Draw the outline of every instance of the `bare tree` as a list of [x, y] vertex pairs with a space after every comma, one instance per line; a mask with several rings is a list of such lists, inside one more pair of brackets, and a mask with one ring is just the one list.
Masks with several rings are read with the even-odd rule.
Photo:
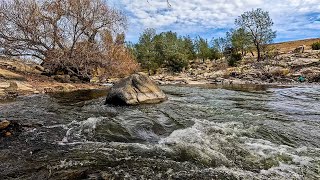
[[68, 73], [83, 77], [90, 78], [92, 67], [105, 66], [110, 59], [107, 59], [105, 50], [108, 45], [103, 42], [103, 37], [106, 31], [111, 32], [114, 36], [126, 28], [126, 17], [117, 10], [108, 6], [105, 0], [10, 0], [0, 0], [0, 45], [1, 53], [10, 56], [32, 56], [41, 59], [43, 63], [49, 65], [52, 70], [62, 69]]

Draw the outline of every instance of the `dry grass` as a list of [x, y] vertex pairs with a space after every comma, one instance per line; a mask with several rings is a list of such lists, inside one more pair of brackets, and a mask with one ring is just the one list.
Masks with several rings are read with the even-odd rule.
[[17, 80], [24, 80], [24, 77], [22, 75], [18, 74], [15, 73], [5, 69], [0, 68], [0, 78], [8, 79]]
[[270, 74], [274, 75], [272, 76], [283, 77], [289, 74], [290, 72], [290, 70], [286, 68], [277, 67], [275, 68], [271, 70], [270, 69]]
[[284, 42], [272, 44], [271, 47], [277, 49], [282, 52], [287, 52], [285, 53], [292, 51], [296, 48], [300, 46], [304, 45], [306, 46], [306, 50], [311, 50], [311, 45], [316, 42], [319, 42], [320, 40], [320, 38], [315, 38], [311, 39], [308, 39], [293, 41]]

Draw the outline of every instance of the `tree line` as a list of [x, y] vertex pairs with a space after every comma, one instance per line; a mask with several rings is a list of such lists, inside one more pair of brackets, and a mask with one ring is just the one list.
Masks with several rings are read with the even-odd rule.
[[193, 39], [189, 36], [178, 36], [177, 33], [170, 31], [157, 34], [155, 29], [148, 28], [140, 36], [139, 40], [137, 44], [130, 44], [129, 47], [135, 55], [142, 68], [147, 70], [150, 72], [155, 70], [161, 67], [165, 67], [173, 71], [180, 71], [188, 65], [189, 61], [198, 58], [205, 60], [206, 59], [219, 59], [219, 52], [205, 39], [199, 36], [195, 39]]
[[226, 33], [225, 37], [213, 38], [209, 40], [199, 36], [193, 39], [189, 36], [178, 36], [177, 33], [170, 31], [157, 34], [155, 29], [147, 29], [140, 35], [138, 43], [134, 44], [130, 43], [128, 46], [136, 57], [142, 68], [152, 72], [161, 67], [167, 68], [173, 71], [180, 71], [187, 66], [189, 61], [197, 59], [203, 60], [215, 60], [224, 57], [230, 66], [235, 66], [247, 53], [256, 54], [258, 62], [259, 61], [263, 60], [263, 56], [267, 49], [267, 45], [276, 37], [276, 32], [271, 29], [273, 23], [269, 15], [269, 13], [260, 9], [250, 11], [246, 12], [237, 18], [235, 22], [236, 29], [232, 29], [227, 32]]
[[100, 71], [105, 77], [118, 76], [124, 76], [138, 70], [139, 66], [151, 72], [161, 67], [167, 68], [173, 71], [181, 71], [188, 66], [190, 60], [199, 59], [203, 61], [207, 59], [213, 60], [225, 57], [230, 65], [234, 66], [245, 54], [254, 50], [257, 54], [257, 61], [262, 60], [266, 45], [272, 41], [276, 34], [271, 28], [273, 23], [268, 13], [259, 9], [246, 12], [235, 20], [236, 29], [228, 31], [224, 37], [208, 40], [199, 36], [193, 39], [189, 36], [179, 36], [174, 32], [164, 32], [157, 34], [154, 29], [146, 29], [139, 38], [138, 44], [125, 43], [125, 31], [127, 27], [127, 17], [118, 10], [109, 6], [106, 0], [7, 0], [0, 2], [0, 55], [10, 57], [25, 57], [38, 59], [46, 69], [48, 76], [59, 72], [78, 77], [83, 80], [88, 80], [94, 76], [95, 72]]

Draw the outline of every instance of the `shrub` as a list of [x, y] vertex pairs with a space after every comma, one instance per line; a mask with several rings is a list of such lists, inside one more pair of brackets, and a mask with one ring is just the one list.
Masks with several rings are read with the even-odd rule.
[[318, 42], [316, 42], [312, 44], [312, 49], [315, 50], [320, 50], [320, 41]]
[[238, 62], [242, 59], [242, 55], [241, 53], [237, 53], [233, 52], [233, 54], [232, 52], [228, 58], [227, 56], [228, 65], [234, 67], [236, 66]]
[[225, 48], [224, 52], [224, 56], [226, 57], [228, 64], [228, 65], [233, 67], [237, 65], [238, 61], [240, 61], [242, 58], [242, 54], [237, 51], [234, 47], [227, 47], [229, 48]]
[[[86, 41], [77, 43], [74, 49], [74, 56], [66, 56], [68, 51], [58, 50], [48, 52], [48, 58], [44, 61], [43, 66], [51, 72], [51, 74], [57, 74], [58, 71], [63, 73], [76, 76], [80, 79], [84, 81], [88, 81], [94, 77], [104, 77], [108, 78], [113, 77], [122, 77], [130, 74], [138, 69], [138, 65], [129, 49], [126, 48], [124, 44], [120, 43], [116, 43], [110, 36], [110, 32], [104, 34], [101, 38], [100, 46], [94, 43], [91, 43]], [[97, 69], [99, 69], [99, 73], [97, 73]]]
[[109, 69], [105, 76], [114, 75], [123, 75], [131, 72], [137, 66], [129, 51], [124, 46], [124, 36], [123, 31], [126, 27], [127, 23], [126, 18], [120, 11], [113, 8], [108, 5], [105, 0], [8, 0], [0, 2], [0, 53], [9, 56], [21, 56], [34, 57], [41, 60], [48, 70], [52, 73], [59, 71], [79, 78], [85, 80], [92, 78], [94, 69]]
[[176, 53], [175, 54], [169, 57], [168, 58], [165, 63], [165, 67], [166, 67], [172, 71], [175, 72], [181, 72], [183, 69], [184, 68], [188, 66], [188, 62], [187, 58], [182, 54]]
[[221, 58], [222, 58], [223, 55], [217, 50], [217, 49], [213, 48], [211, 50], [210, 58], [208, 59], [213, 60], [217, 60]]

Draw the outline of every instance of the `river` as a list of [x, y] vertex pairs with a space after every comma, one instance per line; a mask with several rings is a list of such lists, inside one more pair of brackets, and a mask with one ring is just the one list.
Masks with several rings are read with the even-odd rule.
[[0, 179], [148, 179], [320, 179], [320, 86], [315, 85], [283, 87], [246, 85], [248, 86], [165, 86], [161, 87], [168, 96], [169, 100], [161, 104], [124, 107], [104, 105], [106, 92], [99, 90], [68, 93], [37, 95], [19, 97], [12, 101], [0, 102], [0, 119], [5, 119], [17, 121], [23, 126], [22, 131], [10, 137], [0, 139]]

